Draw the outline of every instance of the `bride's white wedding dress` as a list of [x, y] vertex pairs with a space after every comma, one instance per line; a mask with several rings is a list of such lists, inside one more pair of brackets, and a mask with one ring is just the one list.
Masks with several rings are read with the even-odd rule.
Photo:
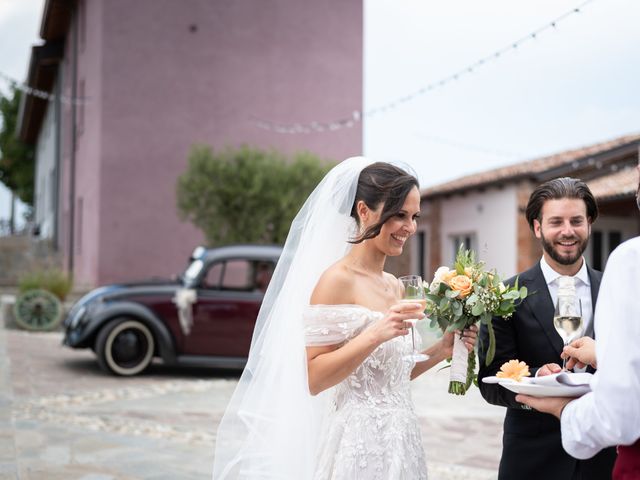
[[[421, 480], [427, 478], [425, 457], [418, 420], [411, 401], [410, 376], [414, 361], [402, 357], [411, 352], [411, 343], [406, 337], [397, 337], [382, 344], [346, 379], [334, 387], [331, 409], [327, 417], [321, 438], [315, 480]], [[343, 343], [358, 334], [370, 323], [383, 318], [383, 314], [357, 305], [313, 305], [305, 311], [305, 336], [307, 346], [319, 346]]]

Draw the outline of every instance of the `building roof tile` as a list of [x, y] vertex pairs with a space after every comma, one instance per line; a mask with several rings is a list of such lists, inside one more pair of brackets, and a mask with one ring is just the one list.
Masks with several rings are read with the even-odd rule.
[[629, 166], [615, 172], [586, 181], [594, 196], [599, 200], [611, 200], [632, 197], [636, 193], [638, 186], [638, 174], [637, 169]]
[[[522, 178], [529, 178], [553, 169], [567, 165], [582, 159], [597, 155], [636, 142], [640, 142], [640, 133], [623, 136], [607, 141], [562, 152], [552, 155], [472, 174], [438, 185], [427, 188], [422, 190], [422, 197], [430, 197], [455, 193], [474, 188], [480, 188], [494, 184], [512, 181]], [[612, 192], [613, 185], [607, 191], [603, 185], [611, 185], [606, 180], [594, 183], [604, 191]]]

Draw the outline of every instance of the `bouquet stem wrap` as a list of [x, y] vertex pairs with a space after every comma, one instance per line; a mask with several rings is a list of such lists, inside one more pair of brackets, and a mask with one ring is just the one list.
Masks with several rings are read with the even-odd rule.
[[468, 352], [466, 347], [462, 339], [461, 335], [455, 335], [454, 339], [452, 360], [451, 361], [449, 393], [460, 395], [464, 395], [472, 383], [475, 370], [475, 351]]

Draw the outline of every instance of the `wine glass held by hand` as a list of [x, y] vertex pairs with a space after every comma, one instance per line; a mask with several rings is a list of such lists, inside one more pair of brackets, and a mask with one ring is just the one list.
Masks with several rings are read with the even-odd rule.
[[[416, 312], [422, 317], [426, 306], [426, 298], [422, 278], [417, 275], [404, 276], [399, 278], [403, 289], [403, 297], [400, 303], [413, 304], [417, 306]], [[411, 324], [411, 334], [412, 352], [404, 357], [417, 362], [427, 361], [430, 357], [428, 355], [418, 352], [416, 346], [416, 330], [415, 326], [419, 318], [406, 320]]]
[[[556, 330], [562, 339], [565, 347], [583, 334], [583, 326], [581, 302], [577, 296], [573, 295], [559, 295], [555, 310], [553, 323]], [[566, 357], [564, 357], [562, 369], [566, 368]]]

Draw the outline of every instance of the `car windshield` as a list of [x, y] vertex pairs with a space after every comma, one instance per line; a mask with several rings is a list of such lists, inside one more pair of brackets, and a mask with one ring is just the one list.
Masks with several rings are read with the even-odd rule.
[[193, 281], [199, 274], [202, 271], [204, 264], [201, 260], [194, 260], [185, 271], [184, 276], [185, 280], [189, 281]]

